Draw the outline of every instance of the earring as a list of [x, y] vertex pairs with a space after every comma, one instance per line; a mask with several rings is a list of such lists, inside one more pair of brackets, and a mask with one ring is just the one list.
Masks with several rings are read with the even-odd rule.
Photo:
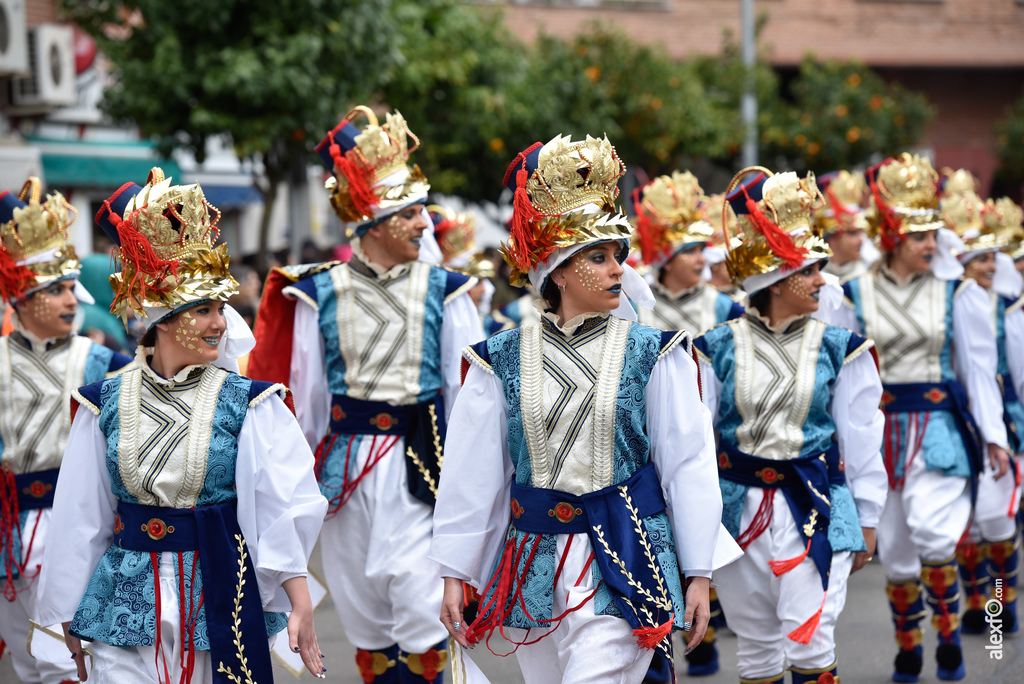
[[566, 288], [566, 286], [564, 282], [558, 286], [563, 294], [564, 293]]
[[781, 294], [781, 290], [772, 291], [775, 296], [780, 296]]

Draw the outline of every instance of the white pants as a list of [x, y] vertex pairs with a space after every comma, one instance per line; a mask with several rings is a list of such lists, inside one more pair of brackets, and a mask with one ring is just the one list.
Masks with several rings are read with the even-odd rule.
[[878, 553], [890, 580], [901, 581], [919, 578], [922, 560], [944, 561], [953, 557], [958, 543], [966, 528], [971, 514], [970, 488], [967, 478], [945, 476], [941, 472], [926, 471], [923, 454], [918, 454], [908, 469], [902, 491], [889, 490], [877, 532]]
[[971, 533], [974, 540], [995, 541], [1002, 541], [1014, 536], [1016, 529], [1016, 514], [1020, 501], [1020, 492], [1012, 468], [999, 480], [995, 480], [986, 456], [985, 468], [979, 478], [977, 499]]
[[[17, 594], [15, 601], [11, 603], [0, 595], [0, 639], [4, 640], [11, 655], [14, 668], [19, 678], [26, 684], [56, 684], [69, 679], [77, 681], [77, 672], [74, 661], [69, 658], [65, 662], [55, 663], [38, 660], [30, 655], [28, 649], [28, 640], [30, 629], [30, 619], [36, 615], [38, 585], [34, 580], [39, 570], [37, 566], [42, 559], [44, 545], [51, 509], [30, 512], [22, 531], [22, 554], [26, 574], [14, 581]], [[23, 556], [29, 552], [29, 542], [34, 529], [35, 534], [29, 558]], [[0, 578], [0, 583], [7, 581]]]
[[[572, 542], [554, 593], [553, 612], [554, 616], [587, 600], [584, 606], [564, 617], [559, 624], [537, 643], [519, 647], [516, 653], [526, 684], [641, 684], [653, 657], [653, 651], [640, 648], [628, 623], [622, 618], [594, 614], [593, 599], [588, 600], [594, 589], [592, 574], [586, 566], [592, 550], [587, 534], [557, 536], [557, 555], [560, 560], [571, 537]], [[517, 642], [531, 641], [543, 634], [544, 630], [505, 629], [505, 633]]]
[[[321, 550], [326, 583], [349, 641], [359, 649], [380, 650], [396, 644], [406, 653], [424, 653], [446, 638], [448, 633], [439, 620], [443, 591], [440, 566], [426, 558], [432, 534], [432, 509], [408, 492], [403, 438], [399, 440], [358, 485], [353, 495], [337, 514], [325, 520], [321, 533]], [[356, 473], [367, 462], [374, 440], [368, 436], [362, 440], [356, 459]], [[382, 443], [378, 436], [376, 446]]]
[[[809, 669], [826, 668], [836, 660], [834, 631], [837, 620], [845, 604], [848, 578], [854, 561], [852, 552], [833, 553], [827, 593], [818, 630], [806, 645], [786, 637], [812, 616], [822, 605], [821, 579], [816, 566], [809, 555], [795, 568], [776, 578], [768, 561], [793, 558], [803, 553], [807, 546], [782, 492], [774, 493], [772, 519], [767, 529], [748, 546], [744, 555], [734, 562], [715, 571], [714, 577], [720, 602], [729, 621], [729, 627], [738, 637], [738, 673], [740, 677], [756, 679], [781, 674], [787, 666]], [[761, 505], [764, 489], [752, 487], [748, 491], [740, 526], [741, 532], [747, 529]]]

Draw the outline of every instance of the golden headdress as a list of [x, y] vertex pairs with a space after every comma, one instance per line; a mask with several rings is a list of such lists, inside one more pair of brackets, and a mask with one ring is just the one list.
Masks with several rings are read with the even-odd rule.
[[814, 220], [824, 236], [828, 236], [836, 232], [866, 230], [868, 225], [862, 204], [868, 191], [867, 184], [861, 174], [852, 174], [844, 169], [817, 177], [816, 182], [826, 201], [822, 207], [815, 211]]
[[[405, 120], [398, 111], [386, 113], [386, 123], [380, 124], [376, 115], [370, 108], [361, 105], [352, 109], [344, 118], [316, 147], [316, 151], [329, 171], [335, 174], [324, 183], [340, 221], [356, 224], [356, 232], [360, 234], [376, 222], [412, 204], [425, 201], [430, 185], [418, 166], [409, 167], [407, 163], [410, 153], [419, 148], [419, 140], [409, 129]], [[351, 123], [362, 113], [368, 123], [362, 129]]]
[[943, 197], [941, 204], [941, 213], [948, 227], [962, 239], [965, 248], [961, 256], [974, 252], [993, 251], [1001, 248], [1003, 239], [994, 228], [998, 227], [995, 221], [986, 221], [986, 204], [971, 190], [966, 190], [960, 193]]
[[997, 200], [989, 199], [986, 203], [983, 213], [983, 217], [986, 227], [994, 233], [1000, 250], [1009, 253], [1016, 260], [1024, 257], [1024, 210], [1009, 197], [1003, 197]]
[[447, 264], [453, 260], [474, 250], [475, 246], [475, 220], [472, 214], [457, 212], [447, 207], [439, 205], [428, 205], [427, 210], [434, 224], [434, 235], [441, 252], [443, 263]]
[[871, 205], [867, 216], [869, 225], [874, 235], [879, 235], [882, 249], [887, 252], [895, 248], [908, 233], [926, 232], [945, 227], [945, 222], [939, 212], [936, 191], [938, 176], [928, 159], [920, 156], [903, 153], [897, 158], [891, 158], [867, 170], [866, 176], [871, 195]]
[[67, 229], [76, 220], [77, 212], [58, 191], [51, 192], [43, 201], [40, 178], [30, 177], [17, 196], [5, 190], [0, 196], [0, 288], [0, 296], [7, 301], [12, 301], [52, 282], [78, 273], [80, 265], [72, 245], [67, 244]]
[[214, 245], [220, 230], [216, 227], [221, 212], [208, 203], [199, 185], [173, 185], [160, 168], [154, 167], [144, 187], [128, 182], [104, 202], [95, 219], [117, 245], [114, 254], [122, 272], [110, 275], [111, 288], [116, 292], [110, 311], [126, 321], [129, 307], [142, 317], [149, 317], [154, 311], [161, 316], [204, 301], [225, 301], [238, 292], [238, 284], [229, 273], [229, 257], [226, 244]]
[[[807, 264], [831, 257], [832, 253], [812, 219], [812, 212], [824, 202], [812, 174], [800, 179], [794, 171], [776, 174], [762, 167], [751, 167], [742, 170], [734, 177], [727, 190], [725, 200], [737, 214], [742, 233], [741, 244], [734, 243], [727, 228], [725, 232], [730, 245], [726, 263], [734, 282], [748, 292], [754, 292], [778, 281]], [[742, 179], [753, 172], [757, 174], [742, 184]]]
[[528, 273], [560, 249], [611, 240], [628, 240], [632, 230], [628, 220], [614, 204], [618, 194], [617, 181], [626, 171], [608, 138], [593, 138], [588, 135], [585, 141], [574, 142], [567, 136], [557, 136], [545, 145], [538, 142], [519, 154], [507, 169], [504, 182], [514, 193], [510, 236], [499, 252], [512, 268], [511, 281], [517, 285], [526, 284]]
[[942, 169], [942, 176], [939, 182], [941, 189], [942, 196], [944, 197], [969, 193], [977, 194], [978, 189], [976, 180], [971, 172], [966, 169], [959, 169], [955, 171], [948, 167]]
[[710, 243], [714, 233], [712, 225], [705, 221], [701, 209], [706, 198], [696, 178], [691, 173], [675, 171], [670, 175], [661, 176], [633, 192], [633, 199], [637, 223], [637, 235], [644, 262], [651, 267], [658, 268], [672, 258], [675, 252], [688, 245]]

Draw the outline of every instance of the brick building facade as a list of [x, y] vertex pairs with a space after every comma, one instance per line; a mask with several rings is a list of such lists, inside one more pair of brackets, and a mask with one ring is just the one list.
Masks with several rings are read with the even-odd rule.
[[[808, 51], [820, 58], [861, 59], [887, 79], [926, 93], [938, 112], [921, 144], [933, 153], [936, 166], [966, 167], [979, 176], [985, 192], [991, 187], [998, 162], [993, 124], [1004, 115], [1005, 108], [1024, 93], [1024, 0], [756, 0], [756, 12], [769, 14], [760, 42], [761, 53], [778, 69], [794, 68]], [[692, 54], [714, 54], [722, 49], [725, 29], [738, 37], [740, 3], [736, 0], [507, 0], [506, 19], [512, 31], [528, 41], [541, 31], [569, 37], [594, 20], [610, 21], [640, 40], [663, 43], [671, 55], [682, 60]]]

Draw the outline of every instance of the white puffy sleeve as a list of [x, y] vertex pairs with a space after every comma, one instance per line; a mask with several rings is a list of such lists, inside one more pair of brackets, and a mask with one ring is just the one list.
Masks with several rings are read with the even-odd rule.
[[463, 349], [484, 339], [485, 337], [477, 308], [470, 296], [467, 290], [450, 297], [444, 304], [440, 346], [443, 392], [446, 418], [450, 417], [461, 387], [461, 366]]
[[314, 450], [326, 433], [329, 421], [331, 396], [327, 389], [325, 363], [324, 339], [319, 326], [319, 312], [309, 303], [303, 299], [297, 299], [295, 314], [289, 384], [295, 406], [297, 418], [306, 442]]
[[997, 362], [997, 348], [992, 323], [991, 302], [986, 292], [972, 281], [965, 281], [954, 297], [953, 308], [954, 357], [956, 375], [966, 388], [970, 399], [971, 413], [981, 432], [985, 442], [1007, 448], [1008, 444], [1003, 416], [1002, 396], [996, 380]]
[[831, 414], [836, 427], [836, 436], [840, 452], [845, 464], [846, 479], [856, 504], [861, 527], [876, 528], [888, 493], [888, 478], [880, 451], [883, 439], [885, 421], [884, 414], [879, 408], [883, 390], [879, 375], [869, 349], [865, 347], [858, 355], [844, 363], [832, 387]]
[[105, 459], [107, 444], [99, 425], [99, 417], [81, 405], [72, 425], [58, 479], [44, 550], [41, 573], [39, 579], [37, 613], [34, 617], [41, 625], [50, 626], [72, 620], [93, 573], [113, 539], [117, 501], [112, 492]]
[[811, 315], [811, 317], [829, 324], [847, 329], [862, 335], [864, 334], [861, 328], [860, 322], [857, 316], [855, 305], [852, 301], [844, 297], [841, 304], [835, 308], [820, 306], [818, 310]]
[[281, 586], [286, 580], [307, 574], [308, 558], [318, 537], [328, 503], [321, 494], [313, 473], [313, 456], [294, 417], [277, 394], [272, 394], [248, 409], [239, 436], [236, 466], [237, 514], [240, 527], [250, 549], [265, 609], [272, 612], [290, 610], [290, 604]]
[[1013, 386], [1016, 391], [1018, 398], [1024, 397], [1024, 309], [1018, 308], [1006, 314], [1004, 321], [1005, 343], [1007, 361]]
[[681, 572], [688, 576], [710, 577], [713, 570], [738, 558], [742, 553], [721, 523], [723, 505], [719, 486], [715, 442], [711, 413], [701, 401], [697, 388], [697, 367], [681, 344], [663, 355], [655, 365], [646, 389], [647, 429], [651, 444], [651, 458], [658, 473], [673, 529]]
[[510, 516], [510, 489], [514, 473], [507, 447], [507, 404], [500, 381], [492, 372], [477, 365], [472, 365], [450, 415], [445, 450], [433, 520], [433, 534], [428, 557], [440, 564], [442, 576], [458, 578], [480, 589], [484, 586], [503, 545]]

